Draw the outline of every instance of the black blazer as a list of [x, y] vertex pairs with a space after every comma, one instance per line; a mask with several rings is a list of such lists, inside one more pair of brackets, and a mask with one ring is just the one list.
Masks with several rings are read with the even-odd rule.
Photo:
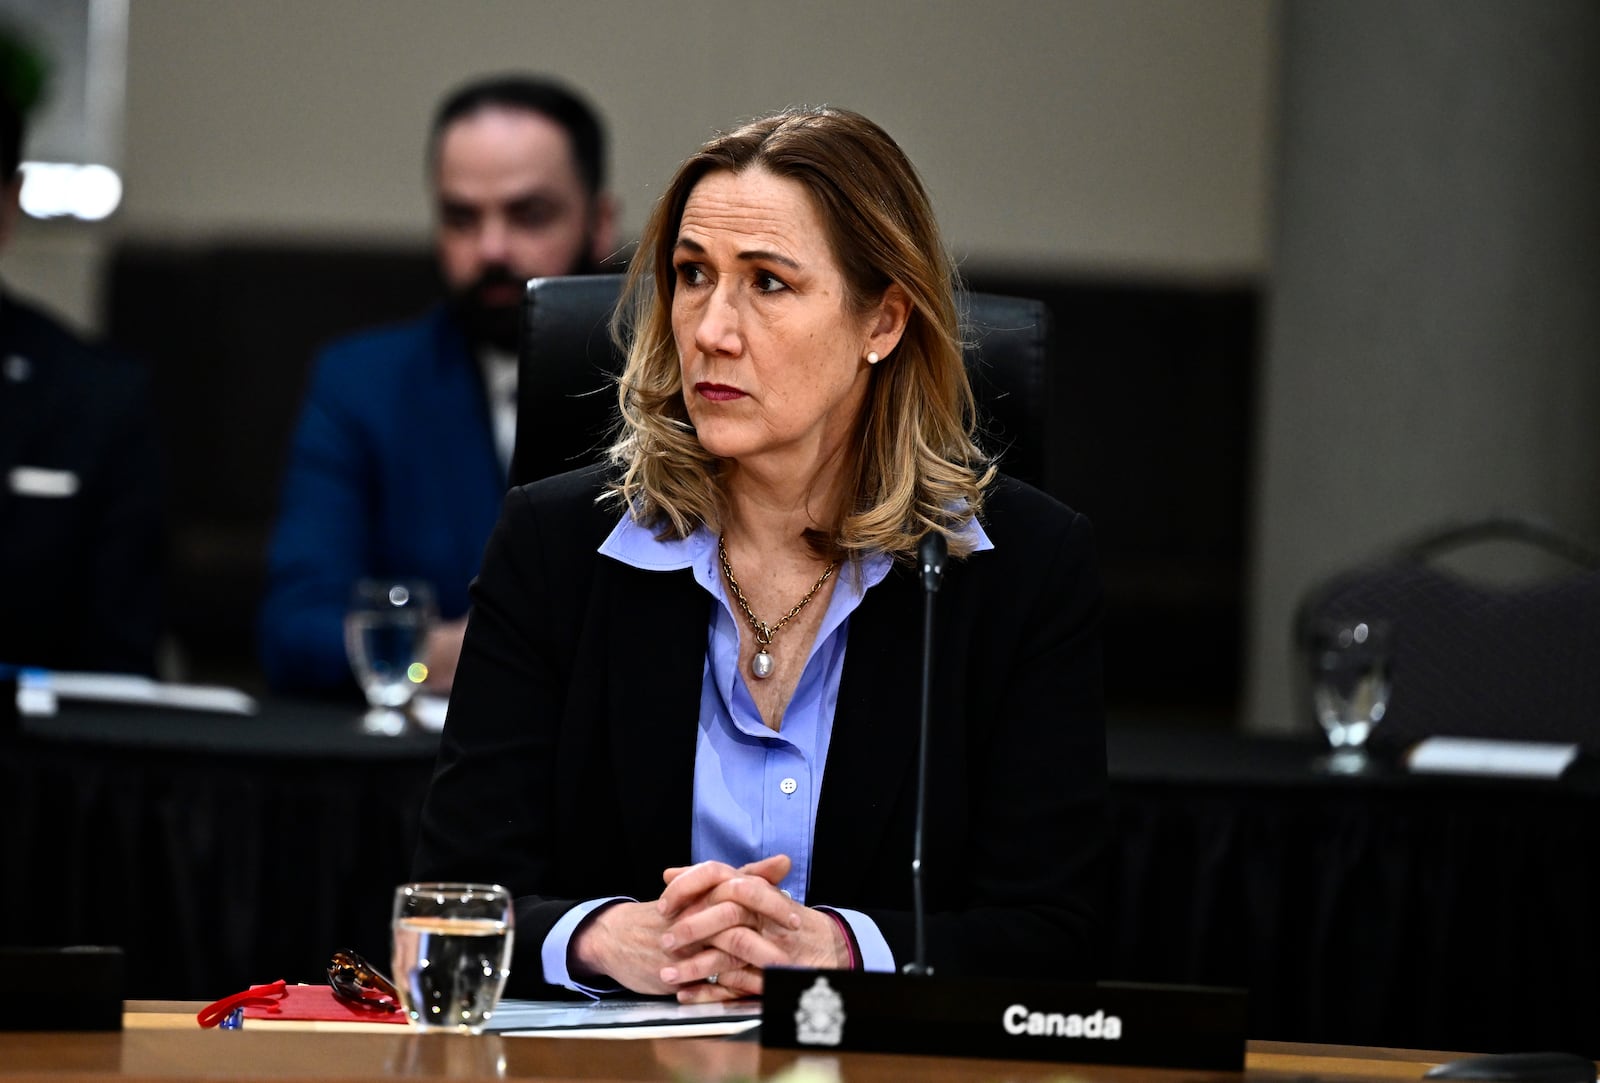
[[[138, 364], [83, 342], [50, 316], [7, 295], [0, 295], [0, 662], [72, 670], [105, 670], [153, 673], [161, 624], [162, 502], [159, 453], [146, 373]], [[57, 490], [28, 481], [43, 474], [54, 480]]]
[[[693, 761], [711, 600], [689, 572], [644, 572], [595, 553], [619, 515], [596, 502], [602, 471], [594, 467], [511, 490], [485, 554], [434, 779], [423, 811], [414, 877], [500, 882], [517, 896], [513, 990], [544, 996], [539, 950], [552, 925], [578, 900], [616, 894], [654, 900], [665, 868], [690, 862]], [[951, 563], [939, 595], [924, 873], [928, 962], [940, 973], [1091, 978], [1104, 844], [1105, 753], [1099, 627], [1101, 596], [1088, 521], [1031, 487], [1002, 478], [989, 497], [984, 524], [997, 549]], [[913, 955], [910, 865], [918, 730], [922, 597], [914, 569], [897, 566], [850, 617], [850, 638], [818, 810], [808, 904], [852, 907], [871, 915], [901, 963]]]

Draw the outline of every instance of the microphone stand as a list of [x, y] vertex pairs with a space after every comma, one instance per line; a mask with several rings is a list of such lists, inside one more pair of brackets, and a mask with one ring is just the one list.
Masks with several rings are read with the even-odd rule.
[[919, 750], [917, 772], [917, 786], [911, 868], [912, 874], [914, 932], [914, 958], [901, 969], [907, 975], [930, 976], [933, 972], [926, 962], [925, 945], [925, 908], [923, 890], [922, 863], [928, 764], [935, 613], [935, 596], [940, 587], [948, 548], [945, 536], [936, 530], [926, 534], [918, 546], [925, 600], [924, 608]]

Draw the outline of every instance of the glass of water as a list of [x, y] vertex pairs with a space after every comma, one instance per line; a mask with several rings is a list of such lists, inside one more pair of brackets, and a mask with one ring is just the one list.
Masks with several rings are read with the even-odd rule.
[[433, 588], [424, 581], [362, 579], [355, 584], [344, 623], [347, 658], [370, 707], [362, 726], [370, 733], [397, 735], [406, 727], [404, 711], [421, 682], [427, 678], [425, 658], [428, 635], [437, 617]]
[[1391, 646], [1389, 625], [1377, 620], [1347, 619], [1320, 621], [1311, 628], [1308, 644], [1311, 692], [1315, 714], [1333, 750], [1322, 765], [1332, 773], [1363, 773], [1373, 766], [1365, 745], [1372, 731], [1386, 715], [1391, 688]]
[[492, 1016], [509, 973], [513, 936], [513, 908], [509, 890], [497, 885], [466, 883], [422, 882], [399, 885], [394, 897], [392, 976], [409, 1020], [418, 1027], [478, 1034]]

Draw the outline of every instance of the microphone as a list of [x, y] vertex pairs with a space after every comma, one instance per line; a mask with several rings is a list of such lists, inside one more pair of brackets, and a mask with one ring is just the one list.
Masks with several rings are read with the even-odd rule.
[[922, 538], [919, 544], [919, 557], [924, 589], [930, 596], [938, 591], [941, 585], [944, 566], [948, 553], [948, 544], [943, 532], [931, 531]]
[[941, 584], [949, 546], [943, 532], [931, 529], [918, 544], [925, 603], [924, 608], [919, 747], [911, 872], [913, 893], [914, 958], [902, 968], [907, 975], [927, 976], [932, 974], [925, 957], [925, 908], [923, 892], [922, 861], [927, 781], [935, 614], [935, 596]]

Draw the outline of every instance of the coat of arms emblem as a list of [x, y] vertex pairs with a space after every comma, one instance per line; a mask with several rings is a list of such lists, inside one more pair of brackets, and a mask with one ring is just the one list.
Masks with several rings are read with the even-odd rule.
[[819, 976], [811, 987], [800, 995], [795, 1016], [797, 1041], [802, 1044], [836, 1046], [841, 1042], [845, 1015], [842, 996], [829, 985], [827, 978]]

